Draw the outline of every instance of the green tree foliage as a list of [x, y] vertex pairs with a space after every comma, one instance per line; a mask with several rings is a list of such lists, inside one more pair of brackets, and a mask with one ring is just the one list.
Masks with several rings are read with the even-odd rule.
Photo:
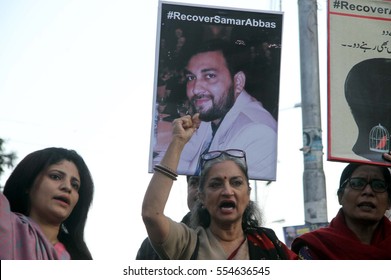
[[[0, 138], [0, 177], [1, 177], [6, 168], [11, 168], [14, 166], [14, 162], [16, 158], [17, 158], [15, 153], [13, 152], [6, 152], [4, 146], [4, 140]], [[2, 187], [0, 184], [0, 188], [2, 191]]]

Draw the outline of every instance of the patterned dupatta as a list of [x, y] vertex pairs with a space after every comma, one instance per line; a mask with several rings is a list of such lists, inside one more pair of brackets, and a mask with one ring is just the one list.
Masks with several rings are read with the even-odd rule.
[[285, 260], [292, 259], [290, 260], [298, 259], [298, 256], [293, 252], [284, 244], [278, 239], [273, 230], [266, 228], [261, 227], [254, 229], [250, 229], [246, 231], [249, 249], [250, 259], [267, 260]]
[[[259, 227], [257, 228], [253, 228], [247, 229], [245, 233], [246, 233], [247, 238], [243, 241], [247, 240], [250, 260], [296, 260], [300, 258], [284, 244], [278, 239], [273, 230], [267, 228]], [[196, 247], [194, 252], [190, 259], [193, 260], [197, 259], [199, 246], [199, 239], [197, 239]], [[243, 244], [243, 242], [238, 248], [228, 259], [234, 258], [236, 253]]]

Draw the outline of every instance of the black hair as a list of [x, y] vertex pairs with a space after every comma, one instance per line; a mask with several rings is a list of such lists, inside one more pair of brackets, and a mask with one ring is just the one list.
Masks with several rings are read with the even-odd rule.
[[184, 68], [190, 59], [195, 55], [206, 52], [219, 51], [222, 53], [227, 65], [227, 67], [232, 77], [241, 70], [247, 75], [247, 65], [249, 64], [250, 58], [249, 52], [246, 47], [239, 42], [233, 42], [221, 39], [214, 39], [203, 42], [199, 44], [193, 44], [189, 46], [184, 50], [183, 55], [183, 59], [184, 65], [181, 66]]
[[[337, 193], [338, 196], [342, 195], [346, 186], [348, 180], [356, 169], [365, 164], [351, 163], [346, 166], [341, 174], [339, 187]], [[387, 190], [389, 199], [391, 202], [391, 175], [389, 170], [387, 167], [378, 165], [372, 165], [378, 167], [381, 171], [382, 173], [387, 186]]]
[[59, 241], [63, 243], [67, 250], [70, 254], [72, 259], [92, 259], [91, 254], [84, 240], [84, 230], [89, 209], [92, 202], [94, 187], [93, 181], [89, 170], [82, 157], [75, 151], [62, 148], [51, 147], [33, 152], [26, 156], [15, 168], [8, 179], [5, 184], [3, 193], [7, 197], [12, 211], [28, 216], [29, 206], [29, 197], [28, 190], [32, 187], [35, 180], [41, 172], [51, 165], [61, 162], [63, 160], [67, 160], [75, 164], [79, 172], [80, 180], [79, 199], [72, 212], [69, 216], [63, 223], [58, 236]]

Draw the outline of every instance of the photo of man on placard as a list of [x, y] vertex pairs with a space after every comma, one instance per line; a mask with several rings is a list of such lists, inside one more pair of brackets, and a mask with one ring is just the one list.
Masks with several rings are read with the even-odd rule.
[[[200, 114], [201, 125], [184, 149], [179, 162], [178, 174], [198, 175], [200, 155], [208, 151], [232, 149], [240, 149], [245, 151], [248, 165], [250, 178], [262, 180], [276, 180], [278, 99], [282, 14], [259, 14], [259, 13], [195, 7], [187, 7], [167, 4], [162, 7], [162, 18], [159, 57], [157, 92], [158, 123], [155, 127], [157, 137], [153, 151], [152, 165], [158, 162], [165, 150], [164, 142], [168, 142], [170, 130], [167, 123], [184, 114]], [[193, 15], [189, 18], [214, 17], [236, 19], [237, 25], [219, 24], [208, 24], [196, 22], [181, 22], [164, 21], [165, 17], [174, 11], [180, 14]], [[269, 27], [246, 25], [247, 22], [262, 24]]]

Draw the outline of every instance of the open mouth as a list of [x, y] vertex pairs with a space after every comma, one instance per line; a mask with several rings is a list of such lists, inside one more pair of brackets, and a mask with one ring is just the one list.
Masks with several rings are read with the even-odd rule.
[[220, 203], [219, 208], [223, 210], [232, 210], [236, 208], [236, 206], [235, 202], [231, 201], [224, 201]]
[[58, 200], [66, 204], [70, 205], [70, 201], [69, 198], [62, 196], [57, 196], [53, 198], [56, 200]]
[[374, 209], [376, 208], [375, 204], [374, 204], [370, 202], [361, 202], [363, 203], [359, 203], [358, 206], [359, 208], [366, 209]]

